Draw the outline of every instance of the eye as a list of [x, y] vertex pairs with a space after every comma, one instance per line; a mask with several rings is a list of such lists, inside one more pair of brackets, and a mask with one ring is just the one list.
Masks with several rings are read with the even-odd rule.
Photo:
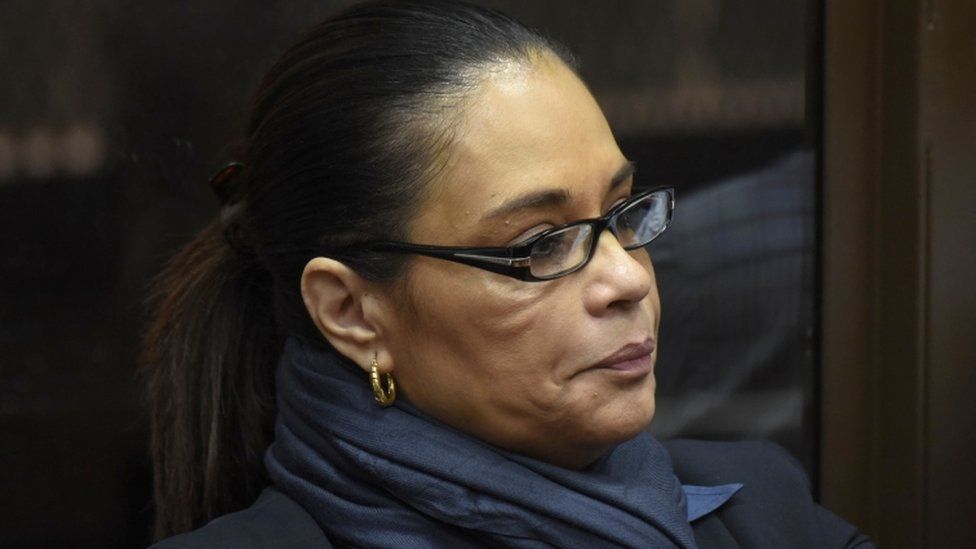
[[532, 273], [536, 276], [544, 277], [576, 268], [587, 260], [592, 241], [592, 225], [586, 224], [577, 224], [549, 234], [535, 242], [530, 253], [530, 262]]
[[527, 241], [552, 228], [554, 226], [550, 224], [541, 224], [543, 225], [538, 225], [522, 233], [508, 244], [506, 245], [509, 247], [516, 247], [523, 244]]
[[540, 239], [533, 247], [532, 252], [533, 256], [559, 256], [565, 254], [569, 247], [569, 243], [565, 234], [560, 233], [546, 238]]

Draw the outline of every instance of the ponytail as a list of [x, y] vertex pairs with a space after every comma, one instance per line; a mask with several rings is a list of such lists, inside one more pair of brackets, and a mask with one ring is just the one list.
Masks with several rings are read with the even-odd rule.
[[263, 454], [272, 439], [275, 409], [273, 372], [284, 342], [274, 322], [271, 276], [256, 259], [232, 248], [224, 238], [222, 225], [219, 219], [205, 228], [170, 261], [154, 282], [149, 301], [151, 320], [142, 350], [141, 365], [148, 393], [156, 507], [154, 533], [155, 540], [193, 529], [220, 515], [237, 510], [251, 504], [267, 481], [262, 462]]

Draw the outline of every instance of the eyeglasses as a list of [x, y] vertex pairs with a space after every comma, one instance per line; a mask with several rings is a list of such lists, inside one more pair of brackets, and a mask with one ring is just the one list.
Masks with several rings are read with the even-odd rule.
[[514, 246], [508, 247], [460, 247], [438, 246], [389, 241], [373, 242], [365, 245], [368, 250], [418, 254], [465, 264], [525, 281], [545, 281], [565, 276], [581, 269], [592, 259], [600, 236], [606, 228], [611, 231], [625, 250], [633, 250], [647, 245], [665, 231], [671, 222], [674, 205], [674, 188], [660, 187], [637, 194], [613, 208], [603, 217], [572, 222], [543, 231]]

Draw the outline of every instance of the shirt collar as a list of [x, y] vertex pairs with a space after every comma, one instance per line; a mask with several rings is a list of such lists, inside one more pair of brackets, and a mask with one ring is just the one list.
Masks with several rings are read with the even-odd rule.
[[681, 485], [687, 499], [687, 519], [689, 523], [694, 521], [716, 510], [724, 504], [737, 492], [744, 486], [740, 483], [711, 486]]

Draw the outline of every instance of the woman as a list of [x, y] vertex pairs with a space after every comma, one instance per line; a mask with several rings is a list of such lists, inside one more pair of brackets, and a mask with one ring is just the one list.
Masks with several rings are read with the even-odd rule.
[[256, 96], [242, 165], [231, 165], [213, 180], [224, 205], [222, 215], [173, 260], [157, 284], [155, 321], [147, 338], [145, 360], [150, 382], [156, 474], [157, 538], [205, 527], [161, 543], [158, 547], [285, 547], [678, 546], [845, 546], [863, 542], [854, 529], [812, 503], [802, 473], [782, 452], [764, 445], [681, 443], [666, 449], [643, 431], [654, 414], [654, 374], [660, 305], [647, 245], [667, 228], [673, 205], [673, 191], [640, 184], [566, 51], [499, 13], [455, 2], [364, 3], [308, 30], [269, 72]]

